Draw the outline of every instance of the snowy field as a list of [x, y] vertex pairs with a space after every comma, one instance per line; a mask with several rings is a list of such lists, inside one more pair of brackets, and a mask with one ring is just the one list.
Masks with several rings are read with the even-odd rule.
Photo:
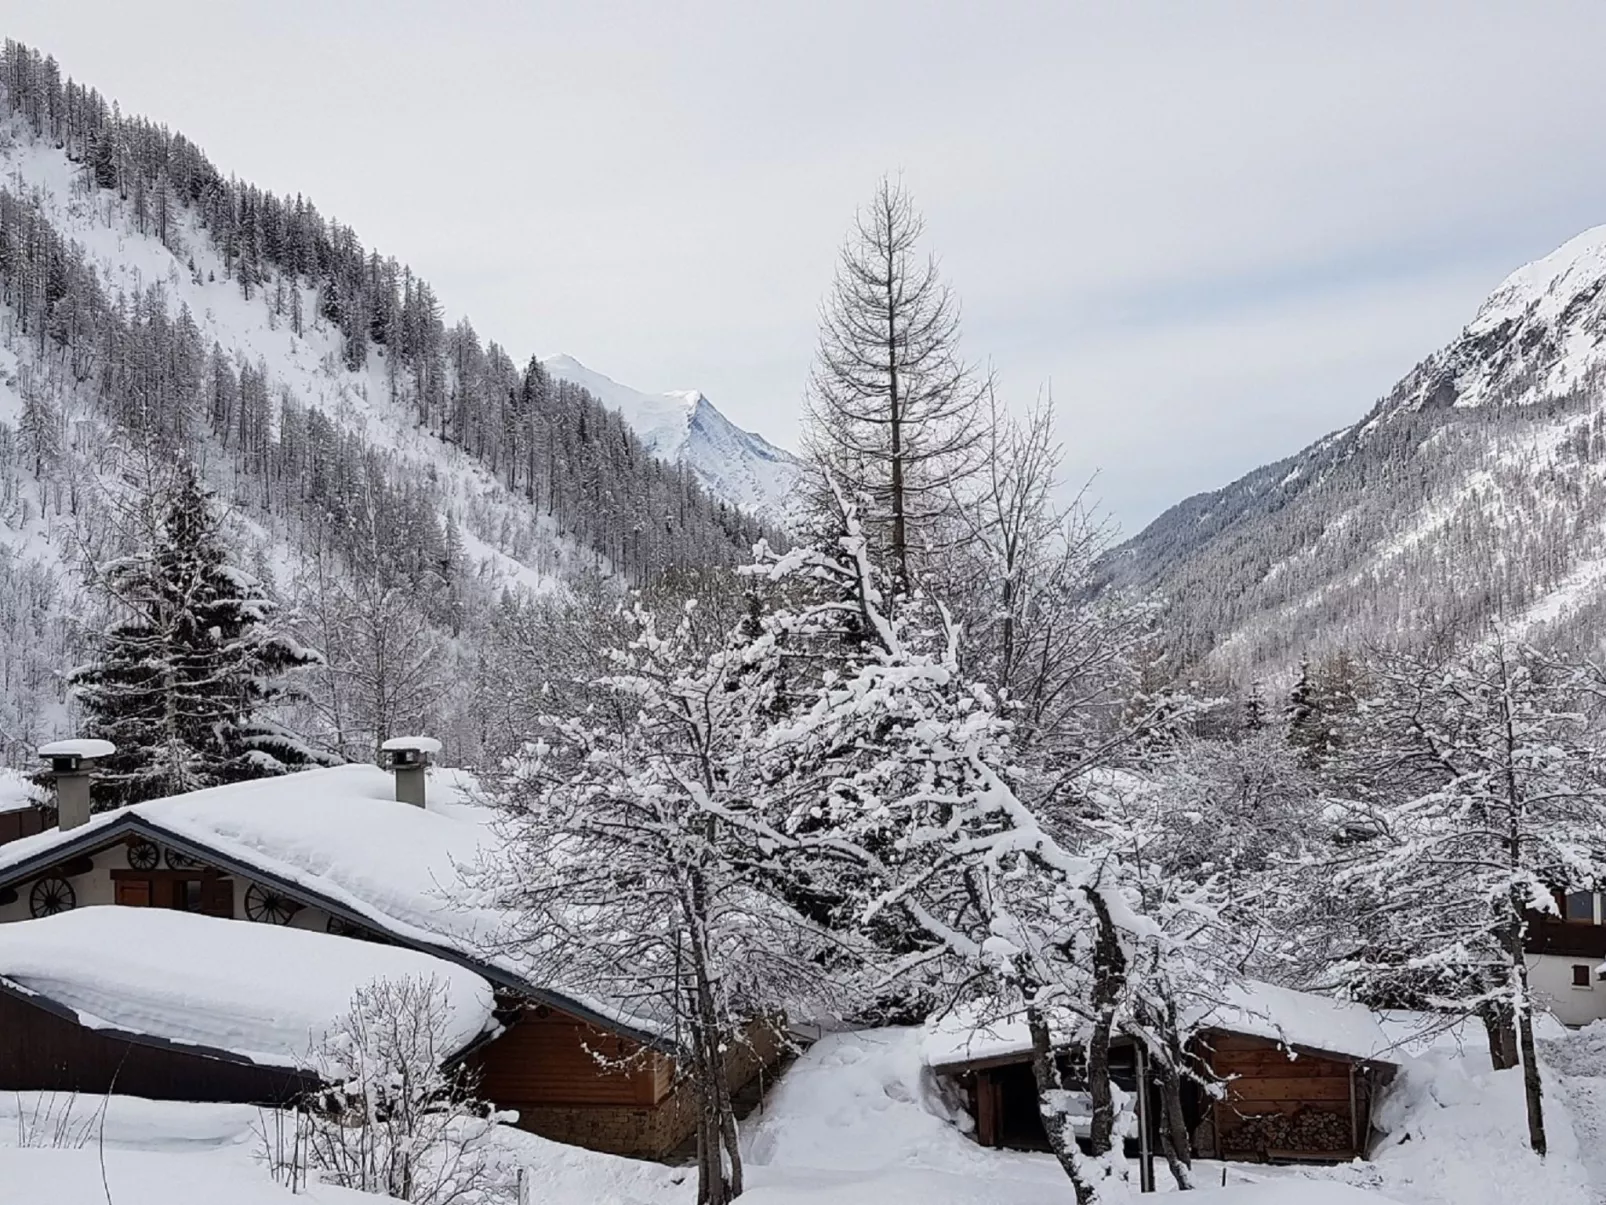
[[[1205, 1163], [1193, 1205], [1466, 1205], [1598, 1205], [1606, 1193], [1606, 1023], [1544, 1042], [1551, 1155], [1543, 1162], [1528, 1152], [1518, 1072], [1490, 1073], [1486, 1052], [1442, 1045], [1410, 1061], [1382, 1109], [1381, 1121], [1390, 1131], [1372, 1163], [1320, 1169]], [[750, 1205], [1060, 1205], [1073, 1200], [1069, 1184], [1049, 1155], [986, 1150], [970, 1143], [922, 1070], [921, 1031], [890, 1029], [829, 1035], [796, 1063], [745, 1128]], [[11, 1094], [0, 1098], [0, 1205], [110, 1202], [114, 1205], [262, 1205], [299, 1200], [340, 1205], [383, 1199], [315, 1184], [298, 1199], [273, 1182], [258, 1161], [263, 1114], [248, 1106], [171, 1104], [123, 1098], [75, 1101]], [[525, 1170], [531, 1205], [689, 1205], [696, 1195], [692, 1170], [592, 1153], [508, 1129], [499, 1138], [502, 1158]], [[1162, 1164], [1158, 1171], [1161, 1191], [1172, 1191]]]

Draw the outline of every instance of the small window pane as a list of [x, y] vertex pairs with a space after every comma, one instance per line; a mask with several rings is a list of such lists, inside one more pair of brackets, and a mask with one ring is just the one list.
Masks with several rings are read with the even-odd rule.
[[1594, 895], [1590, 892], [1571, 892], [1566, 897], [1566, 919], [1573, 921], [1585, 921], [1594, 922]]
[[1572, 969], [1572, 982], [1574, 987], [1591, 987], [1590, 967], [1583, 964], [1573, 964]]

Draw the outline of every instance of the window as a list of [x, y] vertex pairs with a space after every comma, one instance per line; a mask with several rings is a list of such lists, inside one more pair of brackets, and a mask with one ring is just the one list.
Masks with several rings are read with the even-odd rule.
[[173, 882], [173, 909], [191, 912], [199, 912], [203, 910], [203, 899], [202, 882], [198, 879], [184, 879]]
[[1585, 964], [1572, 964], [1572, 987], [1590, 989], [1592, 985], [1590, 967]]
[[1595, 923], [1595, 897], [1593, 892], [1571, 892], [1565, 896], [1565, 919], [1570, 922], [1583, 923]]

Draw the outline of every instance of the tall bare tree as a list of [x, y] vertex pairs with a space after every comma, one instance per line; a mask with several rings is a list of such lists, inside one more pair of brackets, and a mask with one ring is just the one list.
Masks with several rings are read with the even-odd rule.
[[[868, 531], [906, 587], [911, 579], [911, 552], [944, 539], [944, 520], [952, 515], [955, 486], [981, 467], [986, 416], [980, 410], [985, 391], [978, 373], [959, 356], [959, 302], [940, 274], [935, 257], [919, 253], [925, 223], [899, 181], [884, 176], [870, 202], [860, 210], [844, 246], [831, 292], [821, 306], [819, 343], [809, 386], [805, 418], [805, 448], [810, 458], [858, 501]], [[820, 508], [828, 513], [832, 505], [821, 474]]]

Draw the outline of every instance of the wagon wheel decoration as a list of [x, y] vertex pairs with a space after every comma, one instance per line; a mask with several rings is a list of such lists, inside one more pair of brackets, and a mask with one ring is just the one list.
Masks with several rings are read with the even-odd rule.
[[165, 851], [165, 856], [168, 867], [174, 870], [192, 870], [197, 868], [200, 864], [198, 860], [169, 847]]
[[281, 925], [287, 924], [302, 907], [299, 903], [269, 888], [253, 884], [247, 888], [244, 899], [244, 907], [247, 916], [251, 921]]
[[127, 861], [130, 868], [140, 870], [152, 870], [157, 868], [160, 858], [160, 851], [157, 845], [147, 840], [135, 839], [129, 844], [127, 852]]
[[40, 918], [71, 910], [76, 907], [76, 895], [73, 887], [66, 879], [54, 876], [41, 879], [34, 883], [29, 896], [31, 916]]

